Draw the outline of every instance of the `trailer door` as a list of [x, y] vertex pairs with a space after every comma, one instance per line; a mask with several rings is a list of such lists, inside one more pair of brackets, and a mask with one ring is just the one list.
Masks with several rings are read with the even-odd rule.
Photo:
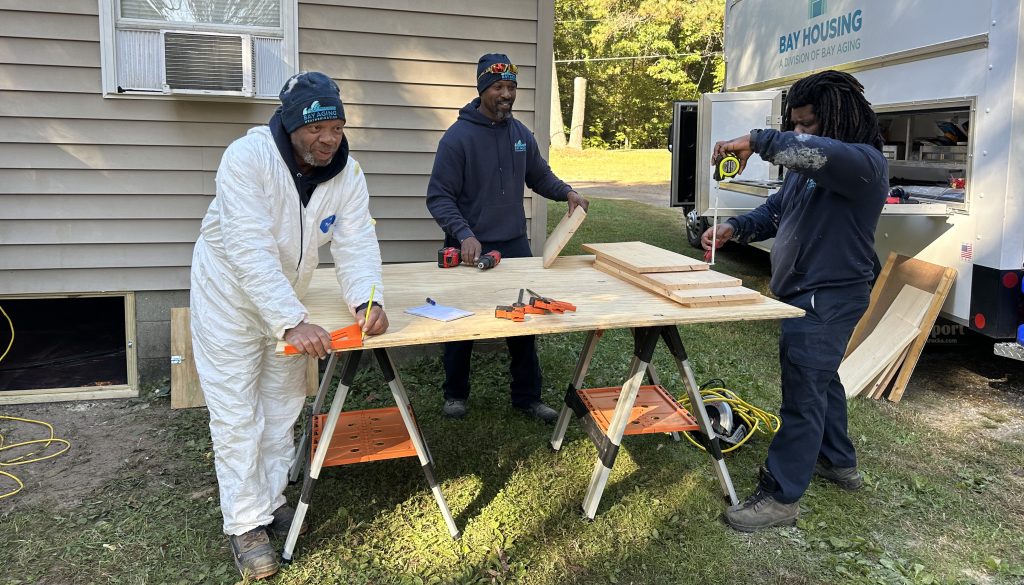
[[780, 185], [778, 168], [764, 161], [756, 154], [750, 157], [742, 175], [731, 181], [724, 181], [720, 184], [713, 179], [711, 156], [714, 144], [719, 141], [732, 139], [749, 133], [751, 129], [780, 128], [782, 112], [782, 92], [777, 90], [765, 91], [714, 93], [703, 94], [700, 101], [700, 124], [698, 129], [697, 184], [697, 210], [700, 215], [725, 217], [738, 215], [758, 207], [769, 194]]

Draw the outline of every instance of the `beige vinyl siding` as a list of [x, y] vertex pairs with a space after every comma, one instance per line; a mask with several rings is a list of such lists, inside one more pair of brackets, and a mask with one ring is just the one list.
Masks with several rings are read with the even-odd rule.
[[[253, 126], [266, 123], [277, 104], [268, 102], [102, 97], [99, 13], [97, 0], [0, 0], [0, 294], [188, 289], [191, 252], [203, 214], [215, 192], [215, 172], [225, 147]], [[553, 9], [544, 2], [374, 0], [316, 0], [300, 2], [298, 10], [300, 69], [323, 71], [338, 81], [345, 101], [351, 153], [365, 171], [385, 262], [431, 261], [442, 236], [423, 203], [437, 142], [465, 103], [475, 97], [475, 62], [482, 53], [504, 51], [521, 67], [515, 115], [529, 127], [546, 126]], [[543, 232], [543, 208], [532, 198], [526, 202], [530, 233]], [[536, 136], [546, 151], [546, 131]]]

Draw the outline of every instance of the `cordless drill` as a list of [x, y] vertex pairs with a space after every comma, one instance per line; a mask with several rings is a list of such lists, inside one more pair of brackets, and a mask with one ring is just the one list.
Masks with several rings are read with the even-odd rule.
[[[454, 247], [447, 247], [438, 250], [437, 265], [441, 268], [452, 268], [457, 266], [462, 263], [461, 249]], [[500, 252], [495, 250], [481, 256], [476, 264], [479, 269], [484, 270], [492, 268], [500, 262], [501, 257]]]
[[498, 265], [501, 259], [501, 253], [495, 250], [482, 255], [477, 262], [477, 267], [482, 270], [490, 269]]

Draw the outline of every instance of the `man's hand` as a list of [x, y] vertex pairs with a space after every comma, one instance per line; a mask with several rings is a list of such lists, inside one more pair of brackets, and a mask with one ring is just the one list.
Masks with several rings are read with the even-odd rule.
[[740, 163], [739, 174], [741, 174], [745, 168], [747, 161], [753, 153], [749, 134], [730, 140], [717, 142], [714, 147], [712, 161], [716, 166], [728, 153], [732, 153], [739, 159]]
[[329, 354], [331, 346], [331, 338], [329, 333], [320, 326], [310, 323], [302, 323], [285, 331], [284, 340], [298, 350], [300, 354], [314, 355], [322, 359]]
[[720, 223], [707, 229], [702, 235], [701, 240], [702, 247], [706, 250], [710, 250], [712, 245], [712, 238], [714, 233], [714, 244], [716, 248], [721, 248], [733, 236], [735, 229], [731, 223]]
[[[357, 312], [356, 317], [361, 330], [370, 335], [378, 335], [384, 333], [390, 324], [383, 308], [375, 305], [370, 305], [367, 309]], [[366, 313], [369, 310], [369, 317], [367, 320]]]
[[479, 260], [482, 250], [482, 246], [478, 239], [472, 236], [470, 236], [463, 240], [461, 246], [461, 252], [463, 264], [476, 265]]
[[571, 215], [577, 206], [581, 206], [586, 213], [589, 207], [589, 201], [580, 195], [576, 191], [572, 190], [567, 193], [568, 210]]

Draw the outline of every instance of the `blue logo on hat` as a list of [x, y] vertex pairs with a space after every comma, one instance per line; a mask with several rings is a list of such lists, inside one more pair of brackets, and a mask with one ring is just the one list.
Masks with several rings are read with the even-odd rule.
[[309, 107], [303, 109], [303, 125], [319, 121], [334, 119], [338, 119], [337, 111], [337, 107], [333, 106], [321, 106], [319, 100], [314, 100]]
[[525, 144], [522, 140], [518, 140], [514, 145], [514, 150], [517, 152], [525, 152], [526, 150], [526, 146]]
[[331, 225], [335, 223], [336, 219], [336, 215], [332, 215], [321, 221], [320, 226], [321, 231], [326, 234], [330, 228]]

